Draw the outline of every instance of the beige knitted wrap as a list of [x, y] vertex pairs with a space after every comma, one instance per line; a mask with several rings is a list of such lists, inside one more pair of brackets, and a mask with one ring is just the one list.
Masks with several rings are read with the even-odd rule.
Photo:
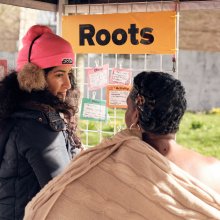
[[139, 131], [129, 129], [120, 132], [110, 139], [104, 140], [101, 144], [84, 152], [71, 163], [64, 173], [53, 180], [30, 202], [26, 208], [24, 220], [111, 220], [141, 220], [145, 219], [152, 220], [170, 220], [185, 219], [187, 220], [220, 219], [220, 195], [185, 172], [169, 161], [146, 143], [141, 140]]

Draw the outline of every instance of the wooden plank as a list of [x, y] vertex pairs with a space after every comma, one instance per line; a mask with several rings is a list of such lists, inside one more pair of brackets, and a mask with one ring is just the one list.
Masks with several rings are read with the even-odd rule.
[[57, 5], [55, 4], [43, 2], [30, 0], [0, 0], [0, 3], [4, 4], [17, 6], [22, 7], [35, 9], [48, 11], [57, 12]]

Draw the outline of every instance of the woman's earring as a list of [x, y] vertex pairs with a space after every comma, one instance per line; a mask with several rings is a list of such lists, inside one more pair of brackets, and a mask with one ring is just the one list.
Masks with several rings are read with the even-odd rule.
[[139, 124], [135, 123], [132, 123], [129, 128], [131, 130], [137, 128], [139, 131], [140, 129], [140, 128]]
[[137, 124], [134, 123], [132, 123], [129, 128], [130, 130]]

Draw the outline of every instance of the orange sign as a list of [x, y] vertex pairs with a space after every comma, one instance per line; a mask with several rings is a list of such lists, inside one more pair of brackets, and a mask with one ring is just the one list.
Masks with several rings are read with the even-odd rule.
[[140, 54], [174, 54], [176, 50], [176, 44], [175, 40], [176, 30], [176, 12], [172, 11], [165, 11], [163, 12], [150, 12], [115, 14], [89, 15], [79, 15], [63, 16], [62, 33], [63, 33], [63, 37], [71, 43], [73, 48], [76, 53], [95, 53]]

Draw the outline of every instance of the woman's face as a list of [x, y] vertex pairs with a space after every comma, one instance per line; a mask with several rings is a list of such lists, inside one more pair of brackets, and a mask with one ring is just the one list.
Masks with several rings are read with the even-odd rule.
[[64, 101], [65, 100], [67, 91], [71, 88], [70, 77], [72, 65], [62, 65], [54, 68], [49, 72], [48, 73], [46, 79], [48, 85], [48, 89], [53, 95], [58, 97], [59, 98]]
[[127, 99], [127, 109], [125, 115], [125, 121], [127, 128], [131, 128], [130, 127], [133, 123], [137, 123], [138, 121], [138, 112], [136, 108], [133, 103], [133, 102], [130, 97], [130, 94]]

